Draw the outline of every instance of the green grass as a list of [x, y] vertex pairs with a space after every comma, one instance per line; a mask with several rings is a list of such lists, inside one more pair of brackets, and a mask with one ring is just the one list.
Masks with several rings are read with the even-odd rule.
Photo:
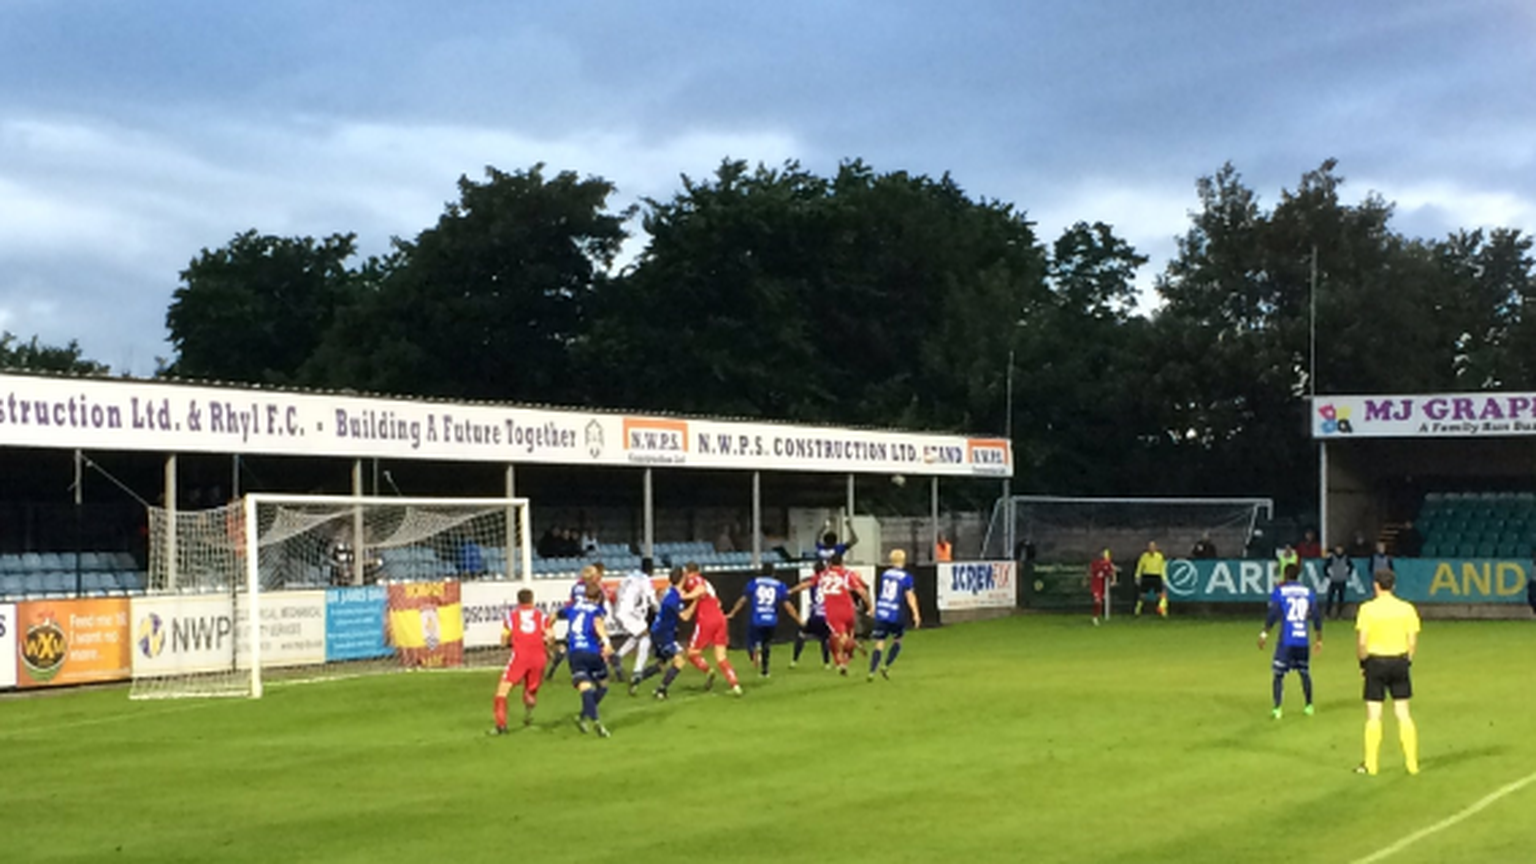
[[[885, 862], [1352, 862], [1454, 814], [1501, 787], [1536, 772], [1536, 623], [1429, 621], [1414, 671], [1424, 773], [1407, 777], [1389, 718], [1380, 777], [1356, 777], [1362, 722], [1358, 676], [1348, 628], [1335, 625], [1315, 666], [1318, 714], [1304, 718], [1294, 675], [1283, 721], [1269, 719], [1269, 652], [1255, 649], [1256, 622], [1124, 619], [1095, 630], [1082, 618], [1041, 615], [912, 634], [890, 682], [840, 679], [814, 663], [792, 671], [780, 646], [773, 679], [746, 678], [746, 697], [697, 693], [701, 677], [690, 668], [665, 704], [615, 691], [602, 706], [613, 739], [582, 736], [570, 721], [579, 703], [567, 686], [547, 685], [535, 728], [500, 738], [486, 737], [496, 672], [397, 675], [272, 688], [261, 701], [130, 702], [121, 688], [0, 700], [0, 861], [77, 861], [636, 862], [663, 860]], [[1536, 855], [1535, 782], [1387, 859], [1392, 862], [1529, 861]]]

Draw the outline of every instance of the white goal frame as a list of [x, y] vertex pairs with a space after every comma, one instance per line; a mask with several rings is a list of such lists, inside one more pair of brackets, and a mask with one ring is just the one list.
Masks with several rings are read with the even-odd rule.
[[[214, 696], [245, 696], [258, 700], [264, 693], [261, 627], [264, 592], [261, 575], [261, 537], [259, 517], [263, 506], [304, 506], [353, 507], [354, 538], [364, 537], [362, 526], [364, 511], [370, 505], [389, 507], [457, 507], [505, 510], [504, 552], [507, 572], [503, 574], [505, 580], [528, 584], [532, 578], [531, 504], [529, 499], [521, 497], [436, 497], [317, 495], [284, 493], [249, 493], [241, 499], [240, 509], [243, 526], [243, 579], [231, 571], [231, 585], [243, 585], [237, 592], [244, 604], [249, 630], [244, 658], [249, 664], [249, 685], [245, 692], [205, 693], [168, 693], [133, 697], [138, 698]], [[165, 543], [169, 582], [173, 587], [177, 582], [176, 565], [179, 540], [174, 516], [167, 524]], [[360, 539], [352, 561], [355, 584], [362, 584], [367, 563]], [[237, 618], [240, 610], [231, 608], [231, 615]], [[513, 562], [519, 566], [514, 576]]]

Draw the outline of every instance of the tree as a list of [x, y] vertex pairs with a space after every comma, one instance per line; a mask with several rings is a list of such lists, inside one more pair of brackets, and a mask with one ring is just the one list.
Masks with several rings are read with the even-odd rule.
[[293, 384], [302, 365], [313, 355], [334, 320], [337, 308], [349, 301], [354, 276], [345, 263], [356, 253], [355, 234], [336, 234], [317, 242], [313, 237], [287, 238], [259, 234], [253, 229], [235, 236], [229, 244], [216, 250], [203, 249], [181, 274], [182, 284], [174, 293], [165, 321], [177, 355], [162, 373], [171, 375], [265, 384]]
[[105, 375], [111, 371], [107, 365], [84, 358], [76, 339], [63, 346], [41, 344], [38, 336], [34, 335], [30, 340], [23, 342], [13, 332], [0, 332], [0, 368], [22, 369], [85, 375]]
[[571, 348], [583, 335], [588, 302], [627, 237], [623, 224], [631, 214], [606, 209], [615, 187], [601, 178], [581, 178], [568, 171], [546, 179], [541, 165], [509, 174], [488, 166], [484, 183], [460, 177], [458, 201], [449, 205], [436, 224], [410, 241], [395, 240], [395, 253], [371, 264], [358, 276], [358, 301], [342, 313], [302, 375], [311, 383], [440, 396], [573, 403], [582, 402], [587, 388], [572, 377]]
[[792, 162], [772, 169], [727, 159], [707, 181], [684, 178], [682, 191], [669, 201], [646, 201], [644, 223], [651, 240], [630, 274], [599, 291], [598, 315], [582, 354], [596, 371], [588, 377], [609, 383], [604, 400], [635, 407], [788, 418], [802, 421], [1001, 431], [1005, 366], [1012, 328], [1032, 295], [1043, 293], [1043, 257], [1027, 219], [1005, 204], [971, 200], [951, 179], [877, 173], [861, 162], [844, 163], [832, 178], [821, 178]]

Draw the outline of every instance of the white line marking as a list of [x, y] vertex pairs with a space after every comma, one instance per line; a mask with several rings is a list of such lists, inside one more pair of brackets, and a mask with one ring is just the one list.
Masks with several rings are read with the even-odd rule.
[[1422, 839], [1459, 823], [1486, 808], [1500, 799], [1519, 790], [1536, 781], [1536, 772], [1504, 786], [1455, 814], [1410, 835], [1389, 846], [1356, 861], [1351, 864], [1374, 864], [1404, 849]]

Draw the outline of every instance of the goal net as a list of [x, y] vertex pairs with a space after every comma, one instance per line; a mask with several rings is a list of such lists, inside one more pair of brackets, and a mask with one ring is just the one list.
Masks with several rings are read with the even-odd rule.
[[1086, 606], [1090, 599], [1087, 585], [1088, 563], [1108, 548], [1122, 571], [1121, 586], [1149, 541], [1156, 542], [1169, 559], [1191, 557], [1196, 543], [1205, 540], [1212, 545], [1215, 557], [1242, 558], [1256, 527], [1272, 518], [1272, 500], [1264, 498], [1109, 498], [1019, 496], [999, 500], [994, 506], [984, 546], [987, 557], [1030, 558], [1034, 605]]
[[223, 507], [192, 511], [149, 508], [149, 569], [145, 594], [132, 600], [132, 698], [261, 696], [264, 682], [275, 677], [310, 679], [398, 669], [461, 666], [464, 656], [463, 590], [468, 584], [523, 579], [531, 575], [530, 517], [526, 499], [439, 499], [255, 494]]

